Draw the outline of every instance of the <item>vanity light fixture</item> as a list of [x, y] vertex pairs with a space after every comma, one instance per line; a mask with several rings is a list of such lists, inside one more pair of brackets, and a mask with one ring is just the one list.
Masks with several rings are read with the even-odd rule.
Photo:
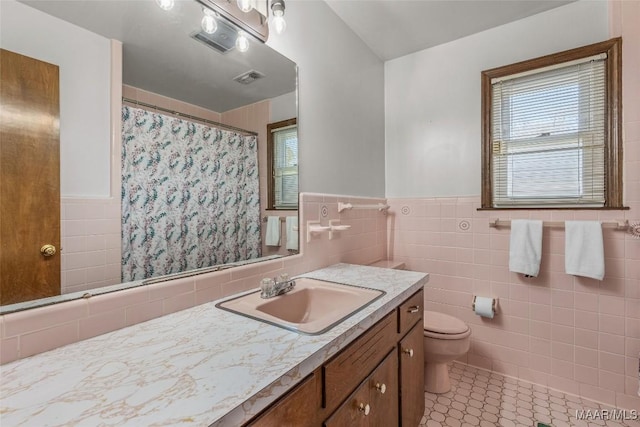
[[247, 13], [251, 11], [254, 7], [253, 2], [252, 0], [237, 0], [237, 4], [239, 9], [243, 12]]
[[204, 14], [201, 23], [202, 30], [208, 34], [212, 34], [216, 32], [218, 26], [217, 22], [215, 18], [215, 12], [205, 7], [202, 8]]
[[246, 33], [243, 31], [238, 31], [238, 36], [236, 40], [236, 48], [237, 48], [239, 52], [244, 52], [248, 51], [249, 47], [249, 40]]
[[166, 11], [170, 10], [174, 7], [175, 1], [173, 0], [156, 0], [156, 2], [160, 8]]
[[284, 18], [285, 4], [284, 0], [271, 0], [271, 9], [274, 17], [272, 23], [277, 34], [281, 34], [285, 31], [286, 27], [286, 22]]
[[[251, 43], [249, 39], [253, 37], [263, 43], [267, 40], [270, 26], [273, 32], [280, 34], [286, 29], [286, 23], [284, 19], [285, 0], [237, 0], [237, 6], [229, 0], [195, 0], [202, 6], [203, 14], [200, 31], [190, 36], [221, 52], [225, 53], [234, 48], [241, 53], [247, 52], [250, 48]], [[261, 11], [257, 5], [259, 1], [259, 6], [270, 6], [273, 17], [270, 23], [267, 18], [268, 10]], [[246, 11], [251, 12], [251, 16], [241, 16]], [[156, 0], [159, 5], [161, 1], [176, 1], [174, 0]]]

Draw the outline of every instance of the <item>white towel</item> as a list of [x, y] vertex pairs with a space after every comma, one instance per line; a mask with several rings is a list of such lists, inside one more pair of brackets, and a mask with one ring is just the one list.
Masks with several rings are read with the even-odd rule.
[[280, 216], [267, 216], [267, 226], [265, 240], [265, 246], [280, 246], [281, 225]]
[[298, 216], [286, 216], [286, 224], [285, 228], [286, 232], [286, 250], [298, 250], [298, 231], [293, 229], [298, 227]]
[[509, 260], [509, 271], [520, 273], [530, 276], [537, 277], [539, 271], [541, 258], [542, 244], [542, 236], [543, 222], [539, 220], [511, 220], [511, 226]]
[[600, 221], [565, 221], [565, 270], [567, 274], [587, 277], [602, 280], [605, 273], [604, 254], [602, 228]]

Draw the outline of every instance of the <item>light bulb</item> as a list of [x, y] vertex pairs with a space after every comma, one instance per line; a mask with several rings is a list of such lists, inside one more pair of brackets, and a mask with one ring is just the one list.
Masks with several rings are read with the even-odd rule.
[[272, 23], [274, 26], [275, 31], [277, 34], [281, 34], [285, 31], [286, 27], [286, 22], [283, 16], [281, 15], [279, 16], [275, 16], [272, 21]]
[[174, 6], [174, 0], [156, 0], [156, 2], [160, 8], [167, 11], [172, 9]]
[[284, 19], [285, 5], [284, 0], [271, 0], [271, 9], [273, 14], [273, 18], [271, 23], [274, 27], [277, 34], [280, 34], [284, 32], [286, 28], [286, 22]]
[[248, 51], [249, 47], [249, 41], [245, 32], [241, 31], [239, 31], [238, 36], [236, 42], [236, 46], [239, 52], [244, 52]]
[[240, 10], [246, 13], [251, 11], [253, 8], [252, 1], [250, 0], [237, 0], [237, 4]]
[[201, 26], [204, 31], [209, 34], [215, 33], [218, 27], [217, 21], [214, 16], [214, 12], [206, 8], [203, 8], [204, 15], [201, 22]]

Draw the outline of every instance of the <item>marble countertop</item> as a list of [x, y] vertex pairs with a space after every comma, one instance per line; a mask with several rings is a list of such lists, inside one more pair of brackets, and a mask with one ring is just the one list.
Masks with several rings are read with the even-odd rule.
[[422, 273], [345, 264], [337, 264], [302, 276], [385, 290], [384, 296], [324, 334], [315, 336], [302, 335], [215, 308], [215, 301], [7, 364], [0, 367], [0, 424], [4, 426], [237, 426], [250, 419], [299, 381], [344, 347], [426, 283], [429, 275]]

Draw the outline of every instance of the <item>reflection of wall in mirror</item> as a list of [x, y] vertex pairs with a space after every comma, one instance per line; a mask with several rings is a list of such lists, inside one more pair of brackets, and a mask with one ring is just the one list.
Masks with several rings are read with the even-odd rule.
[[0, 45], [5, 49], [60, 66], [61, 116], [60, 130], [61, 138], [61, 193], [63, 197], [110, 197], [109, 169], [110, 147], [110, 128], [111, 44], [109, 39], [76, 26], [17, 2], [3, 0], [0, 4]]
[[[274, 122], [297, 117], [295, 91], [269, 100], [255, 103], [222, 113], [220, 122], [258, 133], [258, 149], [260, 186], [261, 218], [266, 215], [291, 216], [297, 216], [298, 211], [278, 211], [274, 213], [265, 209], [268, 200], [267, 191], [268, 180], [267, 173], [267, 160], [266, 139], [267, 124]], [[286, 249], [286, 231], [283, 222], [281, 228], [280, 246], [268, 246], [264, 244], [265, 240], [266, 227], [263, 222], [262, 233], [262, 256], [277, 255], [288, 255], [289, 253]]]
[[60, 66], [60, 118], [61, 176], [61, 227], [62, 239], [61, 262], [62, 294], [120, 282], [120, 223], [119, 182], [111, 182], [110, 117], [112, 42], [108, 39], [14, 1], [1, 1], [0, 6], [0, 43], [3, 48]]

